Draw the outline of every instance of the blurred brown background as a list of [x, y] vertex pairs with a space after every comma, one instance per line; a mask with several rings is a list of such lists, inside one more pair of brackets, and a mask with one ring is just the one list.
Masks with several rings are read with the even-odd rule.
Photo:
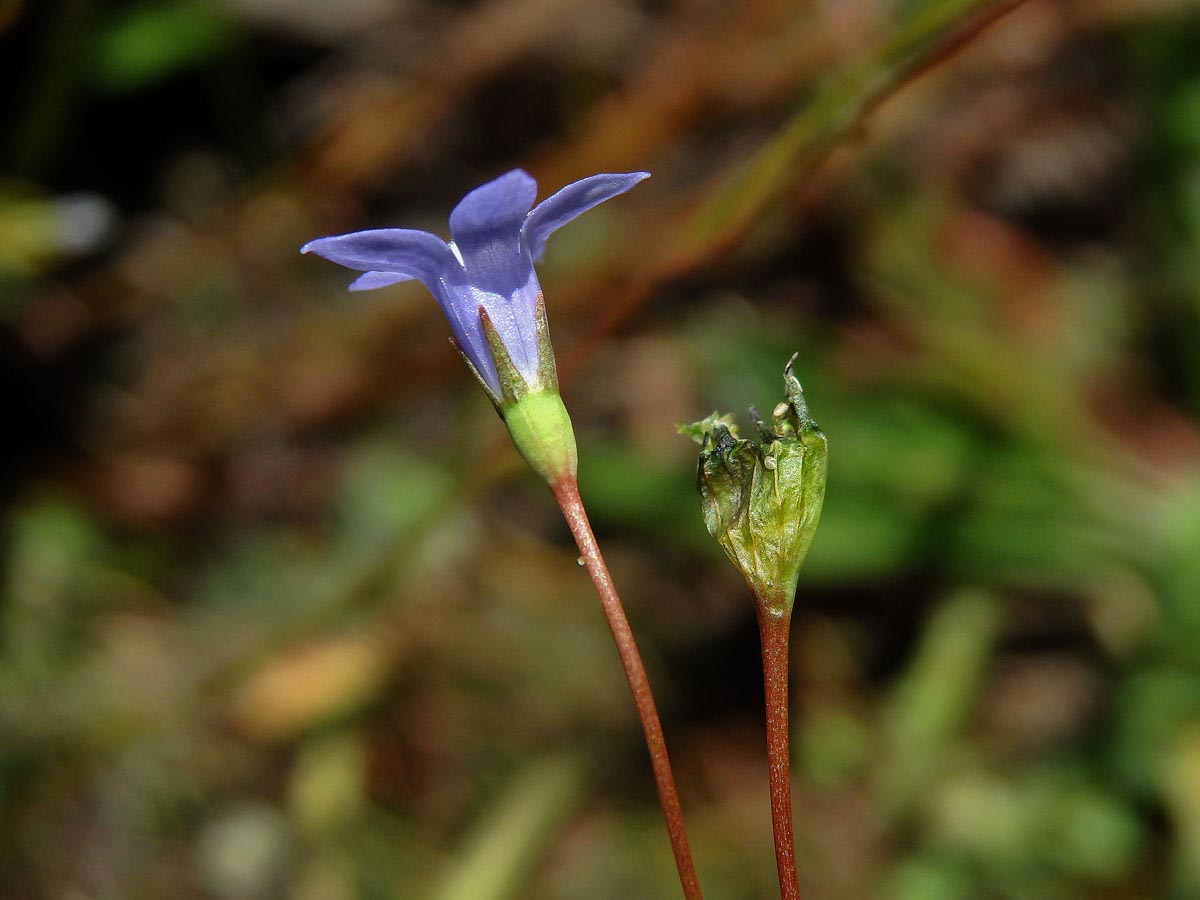
[[799, 588], [793, 654], [798, 857], [810, 900], [1183, 900], [1200, 894], [1200, 7], [1187, 0], [750, 0], [491, 0], [445, 3], [404, 0], [0, 0], [0, 374], [4, 401], [0, 629], [0, 896], [6, 900], [370, 900], [633, 900], [679, 896], [640, 734], [601, 615], [545, 488], [520, 465], [487, 401], [450, 347], [435, 303], [415, 284], [349, 296], [350, 273], [296, 252], [311, 237], [381, 225], [445, 232], [448, 211], [466, 190], [516, 165], [538, 177], [543, 195], [592, 172], [649, 169], [653, 179], [556, 233], [541, 269], [566, 399], [580, 436], [581, 485], [652, 672], [709, 900], [760, 900], [774, 895], [755, 622], [743, 585], [704, 530], [694, 489], [695, 448], [673, 424], [781, 399], [780, 370], [790, 354], [832, 448], [825, 515]]

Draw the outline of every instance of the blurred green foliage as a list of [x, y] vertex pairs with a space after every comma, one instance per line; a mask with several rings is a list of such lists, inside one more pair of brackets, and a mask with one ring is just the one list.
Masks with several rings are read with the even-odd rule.
[[205, 63], [218, 62], [236, 46], [240, 29], [221, 4], [193, 2], [148, 3], [117, 11], [98, 36], [96, 41], [94, 85], [117, 92], [136, 90]]
[[634, 900], [678, 893], [637, 727], [601, 617], [543, 487], [522, 470], [489, 406], [446, 343], [435, 305], [412, 285], [349, 298], [345, 274], [297, 255], [305, 239], [378, 224], [439, 229], [462, 191], [516, 164], [530, 168], [545, 192], [592, 171], [651, 169], [651, 182], [556, 237], [543, 271], [565, 396], [580, 435], [581, 485], [651, 668], [707, 894], [715, 900], [761, 900], [774, 892], [753, 611], [740, 581], [705, 532], [695, 491], [695, 452], [673, 423], [772, 399], [790, 353], [833, 450], [823, 521], [800, 581], [793, 652], [798, 854], [807, 897], [890, 900], [1187, 899], [1200, 893], [1200, 128], [1200, 16], [1190, 0], [956, 0], [638, 4], [508, 0], [485, 3], [1, 2], [0, 361], [7, 407], [0, 617], [0, 897], [11, 898]]

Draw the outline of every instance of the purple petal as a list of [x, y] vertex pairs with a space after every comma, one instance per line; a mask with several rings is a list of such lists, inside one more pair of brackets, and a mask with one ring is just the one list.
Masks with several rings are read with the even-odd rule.
[[351, 290], [373, 289], [412, 279], [419, 280], [428, 288], [443, 310], [455, 340], [493, 390], [499, 391], [499, 382], [482, 331], [478, 315], [478, 301], [466, 280], [466, 274], [458, 258], [448, 244], [434, 235], [423, 231], [403, 229], [378, 229], [313, 240], [300, 249], [304, 252], [312, 252], [344, 266], [366, 272], [350, 285]]
[[498, 374], [484, 335], [479, 314], [479, 298], [469, 285], [444, 286], [434, 294], [445, 315], [458, 348], [472, 363], [497, 397], [501, 391]]
[[305, 244], [301, 249], [302, 253], [312, 252], [341, 265], [361, 271], [400, 274], [420, 281], [433, 290], [440, 279], [460, 277], [461, 270], [456, 257], [444, 241], [429, 232], [406, 229], [377, 229], [318, 239]]
[[537, 371], [537, 339], [534, 313], [538, 290], [532, 262], [521, 239], [521, 228], [536, 196], [536, 182], [523, 170], [514, 170], [470, 192], [455, 208], [449, 219], [454, 248], [460, 255], [474, 301], [471, 312], [482, 306], [486, 309], [513, 362], [522, 373], [531, 376]]
[[487, 312], [515, 367], [528, 378], [535, 378], [537, 371], [539, 352], [536, 311], [540, 289], [534, 271], [526, 256], [527, 280], [510, 293], [503, 295], [487, 291], [475, 291], [478, 302]]
[[449, 222], [452, 239], [466, 255], [468, 246], [491, 239], [497, 233], [510, 232], [515, 236], [536, 198], [537, 183], [523, 170], [515, 169], [469, 192], [452, 211]]
[[402, 273], [373, 271], [366, 273], [353, 281], [347, 288], [352, 291], [368, 290], [385, 287], [401, 282], [413, 280], [414, 276]]
[[533, 260], [540, 261], [546, 240], [550, 234], [576, 217], [597, 205], [627, 191], [650, 175], [647, 171], [623, 174], [598, 174], [583, 179], [566, 186], [539, 204], [529, 213], [522, 230], [525, 241]]

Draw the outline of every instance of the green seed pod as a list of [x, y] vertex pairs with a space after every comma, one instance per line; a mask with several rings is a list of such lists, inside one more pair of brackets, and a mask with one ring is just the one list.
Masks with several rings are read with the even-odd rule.
[[798, 576], [818, 526], [824, 496], [827, 468], [827, 439], [808, 412], [800, 384], [792, 373], [793, 356], [784, 370], [786, 400], [776, 406], [769, 424], [752, 411], [758, 439], [741, 439], [731, 416], [712, 415], [692, 425], [680, 426], [680, 430], [701, 444], [698, 468], [698, 485], [707, 528], [746, 580], [753, 594], [775, 616], [790, 616]]

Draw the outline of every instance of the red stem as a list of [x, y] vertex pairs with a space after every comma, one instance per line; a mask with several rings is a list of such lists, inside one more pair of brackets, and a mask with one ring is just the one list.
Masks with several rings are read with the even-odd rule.
[[574, 477], [565, 477], [551, 484], [551, 489], [581, 553], [583, 563], [592, 580], [614, 639], [637, 710], [650, 756], [656, 785], [684, 895], [687, 900], [703, 900], [685, 830], [682, 810], [675, 785], [664, 737], [647, 675], [621, 602], [596, 542]]
[[788, 686], [790, 615], [775, 615], [756, 597], [762, 653], [764, 681], [768, 764], [772, 822], [781, 900], [799, 900], [800, 894], [796, 865], [793, 829], [790, 772], [790, 751], [788, 717], [789, 693]]

